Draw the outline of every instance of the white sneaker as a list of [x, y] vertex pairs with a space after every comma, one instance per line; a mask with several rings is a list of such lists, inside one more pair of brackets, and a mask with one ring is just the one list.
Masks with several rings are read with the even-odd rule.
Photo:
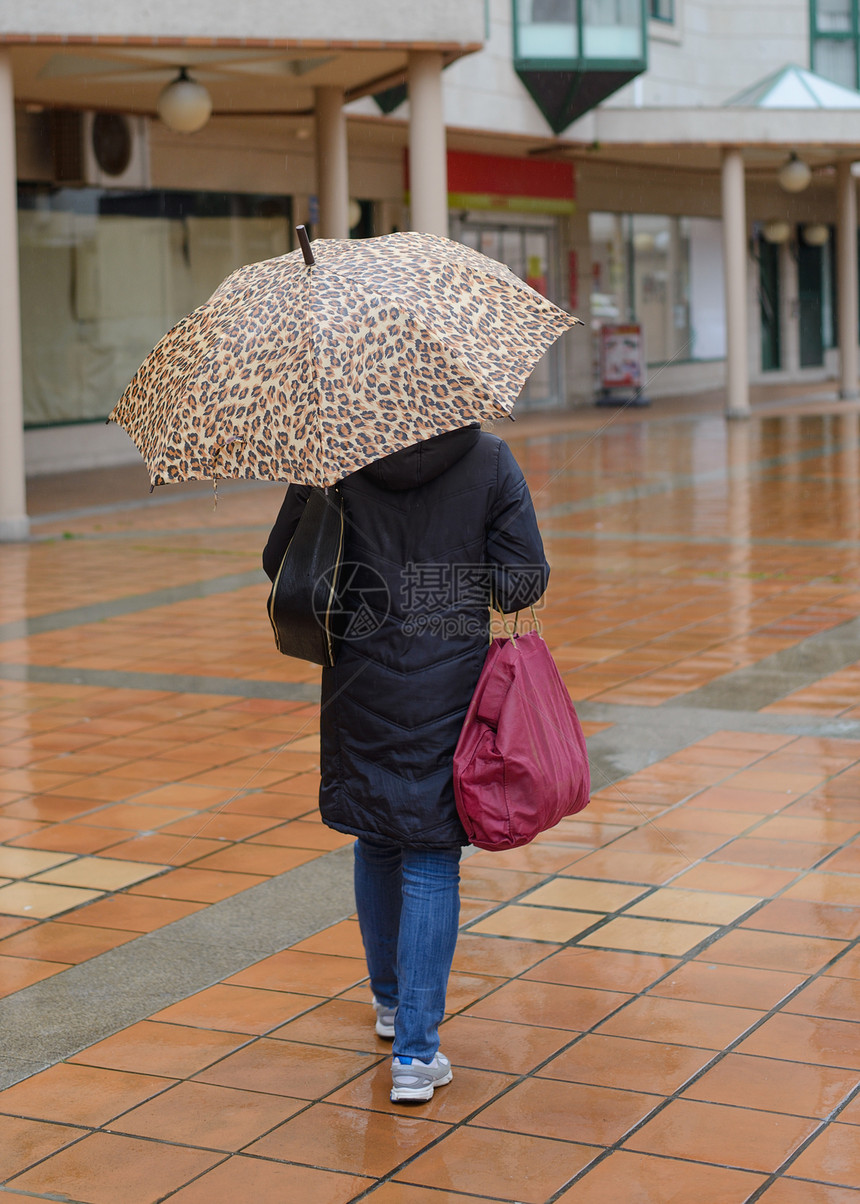
[[392, 1087], [390, 1096], [391, 1102], [427, 1102], [432, 1098], [435, 1088], [449, 1083], [452, 1079], [452, 1072], [449, 1060], [439, 1051], [429, 1063], [416, 1059], [394, 1057], [392, 1064]]
[[376, 1014], [375, 1032], [382, 1038], [388, 1040], [393, 1040], [395, 1033], [395, 1022], [396, 1008], [392, 1008], [380, 1003], [373, 997], [373, 1004]]

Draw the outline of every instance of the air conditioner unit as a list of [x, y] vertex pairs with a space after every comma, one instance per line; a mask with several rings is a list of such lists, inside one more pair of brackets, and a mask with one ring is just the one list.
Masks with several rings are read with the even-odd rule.
[[136, 189], [150, 187], [148, 118], [114, 113], [97, 113], [74, 110], [54, 110], [51, 114], [50, 130], [52, 159], [52, 178], [57, 184], [74, 185], [88, 185], [105, 188]]
[[142, 116], [132, 116], [116, 113], [83, 113], [82, 132], [83, 166], [84, 183], [103, 188], [148, 188], [150, 184], [149, 157], [149, 119]]

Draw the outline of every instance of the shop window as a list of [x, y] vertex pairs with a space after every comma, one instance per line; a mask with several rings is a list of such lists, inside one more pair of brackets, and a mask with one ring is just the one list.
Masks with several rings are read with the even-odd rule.
[[831, 228], [829, 240], [822, 245], [808, 245], [803, 236], [803, 227], [796, 229], [796, 250], [798, 285], [798, 313], [801, 367], [813, 367], [823, 365], [825, 351], [837, 346], [836, 280], [835, 233]]
[[723, 295], [720, 223], [714, 220], [661, 215], [593, 213], [589, 217], [592, 264], [591, 312], [594, 337], [602, 325], [635, 322], [642, 326], [646, 359], [651, 364], [720, 358], [725, 355], [725, 324]]
[[835, 230], [831, 227], [830, 238], [822, 249], [822, 332], [825, 349], [835, 348], [838, 344], [837, 296], [838, 291], [836, 274], [837, 266], [835, 251]]
[[761, 367], [763, 371], [774, 371], [782, 368], [780, 246], [762, 239], [757, 244], [759, 313], [761, 353]]
[[673, 23], [675, 19], [675, 0], [649, 0], [649, 16], [655, 20], [667, 23]]
[[241, 265], [283, 254], [291, 249], [291, 203], [288, 197], [194, 192], [127, 191], [21, 185], [19, 189], [19, 231], [25, 424], [34, 426], [102, 419], [106, 416], [151, 348], [177, 320], [204, 302], [230, 272]]
[[811, 64], [813, 71], [843, 86], [856, 89], [860, 86], [860, 56], [857, 51], [860, 40], [860, 21], [858, 17], [858, 0], [810, 0], [812, 40], [811, 51]]
[[[457, 240], [503, 263], [538, 292], [556, 302], [560, 302], [559, 287], [557, 224], [552, 220], [520, 219], [513, 213], [501, 220], [491, 215], [466, 212], [454, 219], [452, 234]], [[519, 410], [552, 408], [563, 404], [561, 357], [563, 353], [562, 344], [557, 341], [541, 359], [524, 386], [517, 403]]]

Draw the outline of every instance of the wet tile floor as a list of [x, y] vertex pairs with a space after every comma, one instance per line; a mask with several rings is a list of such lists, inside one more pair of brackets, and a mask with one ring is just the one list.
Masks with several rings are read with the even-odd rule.
[[[795, 402], [728, 426], [715, 412], [654, 411], [525, 421], [505, 431], [530, 480], [554, 572], [541, 621], [589, 734], [594, 782], [592, 806], [523, 850], [474, 854], [463, 861], [463, 922], [442, 1036], [456, 1076], [427, 1106], [408, 1110], [388, 1103], [388, 1047], [375, 1036], [359, 935], [351, 907], [325, 901], [348, 874], [348, 841], [321, 826], [315, 810], [318, 756], [317, 670], [273, 653], [258, 554], [280, 498], [276, 487], [225, 487], [215, 512], [209, 490], [186, 488], [148, 498], [137, 469], [34, 484], [34, 541], [0, 548], [0, 1025], [29, 1038], [0, 1056], [0, 1196], [100, 1204], [293, 1199], [323, 1204], [466, 1204], [471, 1201], [679, 1204], [860, 1204], [860, 436], [858, 406]], [[319, 915], [267, 954], [255, 942], [254, 909], [292, 880], [319, 884]], [[212, 944], [182, 945], [197, 982], [147, 998], [148, 948], [212, 917], [224, 947], [210, 966]], [[48, 1032], [47, 1009], [67, 1002], [69, 1031]], [[107, 987], [120, 964], [129, 978], [120, 1000]]]

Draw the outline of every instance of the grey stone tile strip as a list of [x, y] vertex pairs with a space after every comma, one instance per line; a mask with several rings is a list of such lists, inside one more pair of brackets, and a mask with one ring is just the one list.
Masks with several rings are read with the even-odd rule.
[[[65, 510], [31, 516], [30, 523], [32, 527], [105, 515], [147, 508], [152, 509], [196, 500], [205, 495], [213, 496], [213, 482], [207, 481], [197, 486], [190, 482], [184, 482], [179, 493], [166, 486], [162, 492], [144, 492], [139, 497], [80, 507], [71, 507]], [[225, 495], [224, 500], [232, 494], [267, 489], [271, 490], [276, 483], [264, 481], [218, 481], [218, 491]], [[283, 491], [287, 485], [278, 485], [279, 490]]]
[[813, 684], [828, 675], [860, 662], [860, 617], [809, 636], [797, 644], [766, 657], [752, 665], [730, 672], [697, 689], [676, 697], [663, 704], [664, 708], [707, 707], [730, 710], [739, 702], [748, 710], [757, 711], [796, 690]]
[[541, 531], [545, 540], [566, 539], [580, 539], [598, 542], [677, 544], [694, 546], [735, 547], [740, 548], [777, 547], [800, 548], [804, 547], [843, 550], [856, 550], [860, 545], [860, 540], [840, 539], [797, 539], [791, 538], [701, 535], [644, 531], [600, 531], [585, 529], [556, 529], [542, 524]]
[[[71, 535], [59, 535], [55, 532], [43, 534], [30, 534], [29, 543], [50, 544], [71, 539], [78, 543], [132, 542], [136, 546], [145, 547], [154, 540], [164, 545], [167, 536], [171, 541], [192, 538], [210, 541], [219, 536], [254, 536], [253, 547], [262, 550], [274, 519], [274, 514], [271, 521], [248, 524], [233, 524], [222, 527], [201, 524], [195, 526], [166, 528], [162, 527], [134, 528], [123, 530], [100, 530], [75, 532]], [[106, 507], [106, 512], [110, 513], [115, 507]]]
[[596, 792], [718, 731], [731, 731], [860, 740], [860, 721], [785, 714], [762, 714], [754, 711], [700, 707], [686, 704], [682, 707], [655, 707], [578, 703], [575, 709], [582, 720], [612, 723], [613, 727], [588, 737], [588, 748], [592, 771], [592, 790]]
[[138, 689], [148, 691], [163, 691], [186, 694], [221, 695], [248, 698], [259, 698], [289, 701], [318, 702], [320, 695], [319, 685], [314, 683], [283, 681], [265, 681], [206, 676], [148, 672], [101, 670], [55, 666], [0, 663], [0, 679], [48, 684], [70, 684], [112, 689]]
[[[595, 542], [618, 542], [676, 544], [722, 547], [804, 547], [855, 550], [860, 544], [860, 539], [823, 539], [780, 537], [757, 537], [722, 535], [701, 535], [647, 531], [610, 531], [587, 529], [559, 529], [541, 522], [541, 531], [545, 540], [558, 539], [586, 539]], [[138, 544], [153, 540], [165, 541], [165, 530], [153, 528], [145, 530], [84, 532], [75, 534], [74, 539], [83, 542], [114, 542], [133, 541]], [[219, 528], [218, 532], [232, 536], [254, 535], [262, 549], [271, 525], [260, 523]], [[196, 526], [170, 529], [170, 539], [197, 538], [212, 539], [212, 527]], [[32, 536], [30, 542], [52, 543], [57, 540], [57, 535]]]
[[182, 586], [170, 587], [140, 594], [135, 594], [85, 606], [58, 611], [0, 624], [0, 642], [15, 640], [48, 632], [81, 626], [124, 615], [132, 614], [179, 602], [233, 592], [265, 581], [262, 569], [241, 573], [223, 575], [206, 580], [197, 580]]
[[182, 999], [209, 986], [351, 915], [355, 909], [352, 881], [352, 849], [344, 847], [229, 898], [0, 1000], [0, 1087], [7, 1086], [68, 1057]]

